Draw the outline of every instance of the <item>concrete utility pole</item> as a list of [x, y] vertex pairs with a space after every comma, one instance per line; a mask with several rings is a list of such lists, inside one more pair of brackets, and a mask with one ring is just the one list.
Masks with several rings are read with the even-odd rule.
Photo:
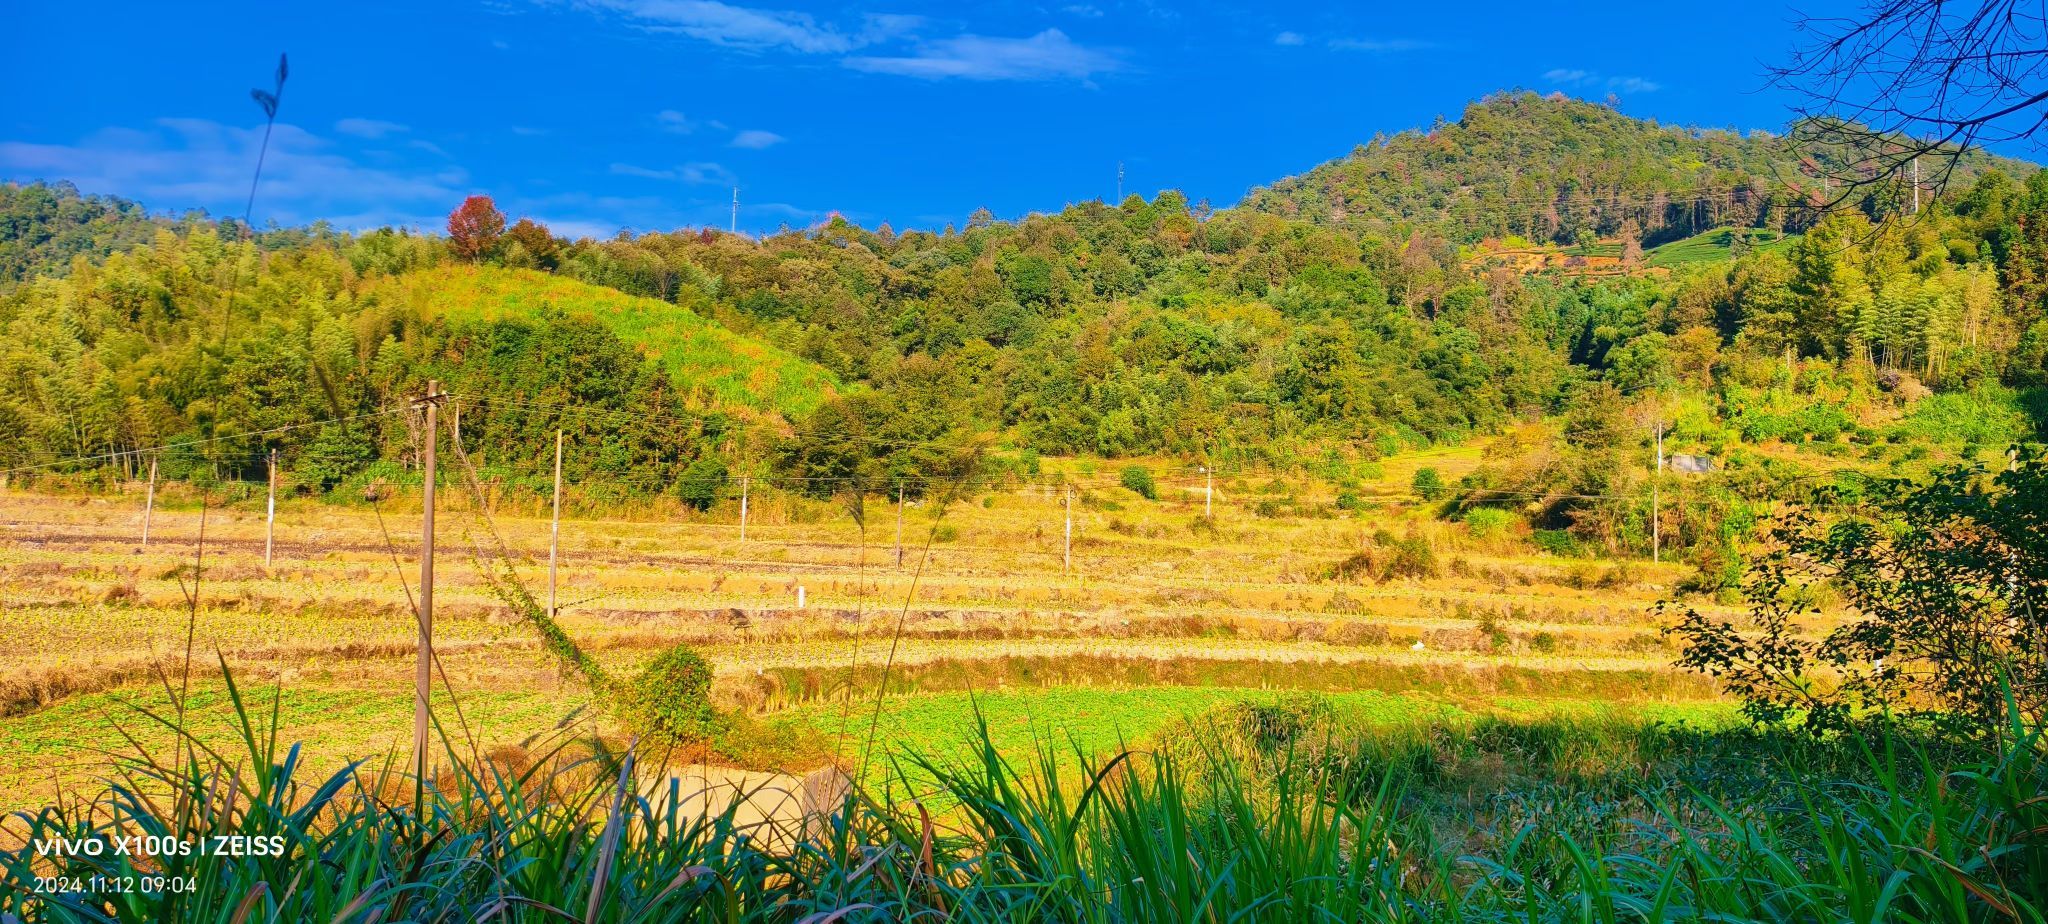
[[742, 491], [739, 520], [739, 541], [743, 543], [746, 541], [747, 524], [749, 511], [749, 498], [750, 476], [742, 475]]
[[898, 508], [896, 521], [895, 544], [895, 551], [896, 567], [900, 570], [903, 565], [904, 556], [903, 547], [903, 534], [905, 503], [905, 490], [903, 485], [899, 483], [898, 490]]
[[729, 232], [737, 234], [737, 212], [739, 204], [739, 188], [735, 185], [732, 189], [731, 223]]
[[151, 523], [153, 515], [153, 503], [158, 471], [158, 457], [153, 453], [150, 464], [149, 481], [146, 496], [145, 515], [142, 527], [141, 546], [146, 549], [149, 543]]
[[1659, 484], [1664, 466], [1664, 455], [1662, 446], [1663, 426], [1660, 419], [1655, 425], [1655, 471], [1652, 482], [1652, 502], [1653, 562], [1661, 562], [1661, 528]]
[[1124, 168], [1123, 162], [1119, 161], [1117, 167], [1117, 195], [1116, 202], [1112, 205], [1120, 205], [1123, 198]]
[[559, 523], [562, 487], [562, 470], [564, 435], [562, 430], [558, 428], [553, 469], [552, 508], [549, 557], [548, 612], [551, 618], [558, 615], [557, 598], [557, 566], [559, 539]]
[[1205, 518], [1213, 518], [1213, 473], [1207, 465], [1202, 466], [1205, 477]]
[[1064, 544], [1063, 557], [1063, 576], [1071, 571], [1071, 552], [1073, 528], [1072, 507], [1072, 490], [1069, 486], [1064, 493], [1063, 504], [1065, 515]]
[[272, 563], [275, 511], [275, 491], [277, 483], [277, 452], [275, 448], [270, 450], [268, 464], [268, 488], [264, 566], [267, 571]]
[[430, 715], [434, 572], [436, 459], [436, 437], [440, 391], [436, 381], [430, 379], [424, 399], [425, 427], [423, 451], [423, 508], [418, 607], [418, 638], [416, 668], [416, 696], [413, 768], [418, 781], [427, 779]]

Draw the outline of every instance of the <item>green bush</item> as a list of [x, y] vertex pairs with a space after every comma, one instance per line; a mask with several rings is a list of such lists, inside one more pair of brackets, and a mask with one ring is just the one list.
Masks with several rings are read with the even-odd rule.
[[2002, 447], [2027, 437], [2030, 427], [2023, 404], [2027, 394], [1993, 385], [1982, 385], [1969, 391], [1937, 393], [1916, 402], [1911, 411], [1893, 425], [1893, 433], [1919, 441], [1945, 445], [1977, 443]]
[[1497, 508], [1478, 508], [1467, 512], [1464, 519], [1468, 531], [1474, 538], [1489, 539], [1505, 534], [1514, 520], [1514, 515], [1508, 511]]
[[1557, 529], [1553, 530], [1534, 530], [1530, 537], [1533, 544], [1543, 551], [1561, 557], [1579, 557], [1582, 551], [1579, 542], [1566, 530]]
[[1416, 496], [1426, 502], [1434, 502], [1444, 497], [1448, 489], [1439, 471], [1433, 467], [1423, 467], [1416, 471], [1412, 480], [1411, 487]]
[[718, 732], [722, 725], [709, 699], [713, 673], [708, 663], [687, 644], [674, 646], [656, 657], [644, 667], [629, 689], [629, 711], [639, 732], [649, 738], [672, 744], [685, 744], [705, 741]]
[[1128, 466], [1121, 471], [1120, 482], [1125, 488], [1149, 500], [1156, 500], [1158, 495], [1156, 483], [1150, 471], [1141, 466]]
[[723, 462], [714, 457], [704, 456], [691, 463], [683, 473], [677, 484], [677, 494], [684, 503], [698, 511], [708, 510], [717, 503], [728, 479], [727, 469]]

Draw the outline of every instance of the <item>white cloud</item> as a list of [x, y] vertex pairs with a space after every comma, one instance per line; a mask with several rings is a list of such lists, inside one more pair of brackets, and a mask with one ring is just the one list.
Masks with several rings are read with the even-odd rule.
[[801, 207], [788, 203], [779, 202], [749, 203], [743, 200], [741, 204], [742, 217], [746, 217], [750, 212], [757, 215], [764, 212], [772, 215], [781, 216], [784, 220], [793, 219], [803, 222], [807, 222], [823, 218], [837, 210], [821, 210]]
[[1542, 74], [1545, 80], [1560, 86], [1575, 87], [1591, 87], [1604, 86], [1607, 90], [1628, 93], [1649, 93], [1661, 90], [1661, 84], [1638, 76], [1617, 76], [1603, 79], [1598, 73], [1584, 69], [1568, 68], [1556, 68]]
[[[72, 181], [83, 190], [116, 194], [140, 200], [152, 208], [173, 211], [202, 208], [220, 216], [241, 214], [263, 134], [262, 125], [246, 128], [200, 119], [159, 119], [144, 129], [116, 127], [99, 130], [70, 145], [0, 141], [0, 176]], [[254, 221], [300, 224], [323, 218], [345, 229], [432, 222], [469, 192], [467, 172], [451, 164], [427, 168], [366, 165], [336, 151], [333, 142], [286, 122], [275, 126], [256, 199]]]
[[1328, 43], [1330, 48], [1338, 50], [1357, 51], [1373, 53], [1393, 53], [1428, 49], [1434, 47], [1434, 43], [1419, 40], [1402, 38], [1388, 39], [1366, 38], [1336, 38]]
[[674, 170], [648, 168], [622, 163], [612, 163], [609, 168], [610, 174], [649, 179], [671, 180], [677, 178]]
[[676, 33], [716, 44], [747, 48], [785, 48], [799, 52], [836, 54], [849, 52], [896, 30], [906, 29], [916, 21], [915, 17], [891, 16], [868, 16], [863, 29], [850, 33], [818, 21], [809, 13], [741, 7], [711, 0], [584, 0], [583, 5], [624, 15], [648, 31]]
[[731, 185], [736, 177], [722, 165], [712, 162], [692, 162], [671, 168], [650, 168], [624, 163], [612, 163], [609, 168], [611, 174], [639, 178], [681, 182], [694, 185], [709, 184]]
[[586, 238], [601, 240], [610, 239], [621, 227], [615, 222], [611, 222], [575, 219], [540, 219], [535, 220], [545, 225], [555, 235], [568, 238], [572, 240]]
[[721, 165], [714, 162], [692, 162], [681, 165], [677, 168], [678, 177], [683, 183], [696, 184], [732, 185], [736, 180], [735, 175]]
[[785, 141], [784, 137], [773, 132], [762, 130], [745, 130], [736, 134], [730, 143], [731, 147], [747, 149], [764, 149]]
[[547, 134], [547, 130], [541, 128], [515, 125], [510, 127], [510, 131], [517, 136], [529, 137], [539, 136]]
[[918, 44], [913, 55], [889, 57], [854, 57], [843, 59], [843, 65], [856, 70], [932, 79], [1009, 80], [1086, 79], [1094, 75], [1122, 70], [1124, 63], [1112, 52], [1080, 46], [1058, 29], [1048, 29], [1028, 38], [1012, 38], [965, 35]]
[[[823, 21], [808, 12], [738, 6], [718, 0], [569, 0], [573, 5], [589, 11], [617, 15], [645, 32], [679, 35], [746, 51], [777, 50], [835, 56], [849, 69], [929, 79], [1013, 80], [1078, 79], [1125, 69], [1119, 51], [1080, 46], [1058, 29], [1047, 29], [1027, 38], [993, 37], [965, 33], [927, 40], [917, 33], [931, 23], [923, 16], [879, 13], [862, 13], [857, 23]], [[1063, 13], [1084, 18], [1102, 17], [1102, 10], [1084, 2], [1061, 7]], [[888, 44], [907, 51], [853, 55], [855, 51]], [[697, 125], [679, 119], [668, 130], [683, 134]]]
[[656, 124], [665, 131], [677, 134], [686, 134], [695, 131], [696, 125], [681, 112], [673, 109], [668, 109], [657, 113], [655, 118]]
[[1273, 39], [1274, 45], [1285, 46], [1302, 46], [1305, 42], [1305, 37], [1299, 33], [1288, 31], [1284, 31], [1277, 34]]
[[334, 129], [339, 133], [370, 139], [378, 139], [388, 134], [408, 132], [408, 126], [402, 124], [381, 120], [361, 118], [344, 118], [334, 123]]

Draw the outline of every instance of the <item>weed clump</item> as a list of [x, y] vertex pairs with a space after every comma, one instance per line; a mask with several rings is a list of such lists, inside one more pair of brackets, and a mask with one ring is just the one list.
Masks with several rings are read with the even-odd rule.
[[1398, 539], [1383, 529], [1361, 550], [1329, 566], [1323, 575], [1326, 580], [1355, 582], [1366, 581], [1383, 582], [1399, 578], [1434, 578], [1442, 575], [1444, 568], [1429, 540], [1420, 534]]
[[1141, 466], [1130, 466], [1123, 469], [1120, 474], [1120, 482], [1123, 487], [1148, 500], [1156, 500], [1158, 496], [1156, 481], [1149, 470]]
[[724, 724], [711, 703], [710, 692], [713, 674], [709, 664], [688, 644], [673, 646], [649, 662], [625, 690], [625, 711], [641, 734], [668, 744], [690, 744], [706, 741], [718, 733]]

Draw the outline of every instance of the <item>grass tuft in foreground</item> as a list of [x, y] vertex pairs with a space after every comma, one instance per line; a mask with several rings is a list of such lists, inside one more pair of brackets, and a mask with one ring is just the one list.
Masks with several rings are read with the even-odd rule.
[[[302, 779], [299, 750], [285, 747], [229, 680], [243, 751], [218, 754], [193, 741], [179, 754], [128, 759], [100, 797], [16, 815], [0, 912], [24, 921], [908, 921], [2043, 921], [2048, 902], [2048, 762], [2041, 731], [2018, 718], [1985, 742], [1938, 742], [1893, 725], [1823, 741], [1785, 733], [1632, 726], [1615, 719], [1481, 720], [1389, 730], [1357, 725], [1313, 697], [1231, 707], [1196, 719], [1157, 748], [1068, 760], [1048, 744], [1025, 766], [1012, 765], [979, 729], [980, 746], [947, 759], [901, 754], [898, 771], [930, 783], [920, 800], [878, 804], [856, 789], [831, 813], [779, 831], [746, 820], [736, 808], [708, 814], [672, 809], [689, 798], [651, 755], [603, 752], [571, 760], [561, 748], [510, 760], [444, 755], [460, 767], [425, 789], [389, 767], [355, 766], [324, 779]], [[172, 885], [117, 894], [49, 891], [50, 883], [100, 876]], [[115, 840], [140, 835], [196, 849], [118, 855]], [[274, 844], [243, 856], [196, 855], [200, 843]], [[39, 853], [58, 838], [104, 845], [99, 855]]]

